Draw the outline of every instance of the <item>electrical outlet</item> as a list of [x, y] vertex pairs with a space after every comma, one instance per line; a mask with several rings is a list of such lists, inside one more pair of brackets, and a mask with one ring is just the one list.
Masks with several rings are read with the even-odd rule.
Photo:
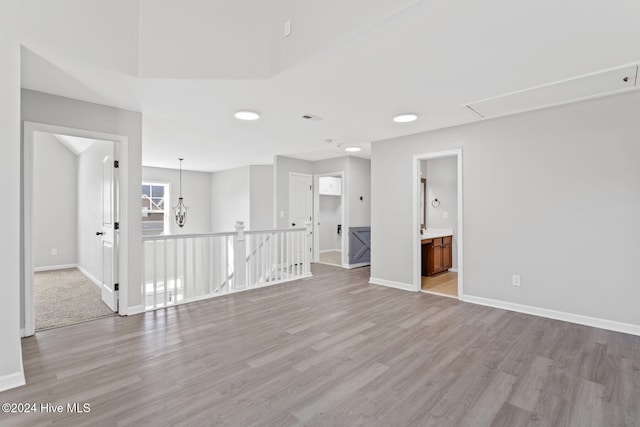
[[58, 249], [56, 248], [52, 248], [51, 251], [51, 255], [53, 256], [57, 256], [58, 254]]
[[448, 216], [448, 212], [443, 212], [443, 219], [448, 219], [449, 215]]
[[520, 275], [514, 274], [512, 276], [512, 285], [515, 286], [520, 287], [521, 285], [521, 279]]
[[284, 218], [284, 211], [280, 211], [280, 218]]

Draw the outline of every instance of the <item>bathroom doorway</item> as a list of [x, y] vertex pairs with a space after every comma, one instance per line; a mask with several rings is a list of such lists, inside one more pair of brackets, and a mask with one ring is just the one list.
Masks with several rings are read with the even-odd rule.
[[417, 238], [414, 247], [414, 282], [415, 290], [459, 299], [463, 296], [462, 264], [462, 150], [445, 151], [414, 156], [414, 207]]

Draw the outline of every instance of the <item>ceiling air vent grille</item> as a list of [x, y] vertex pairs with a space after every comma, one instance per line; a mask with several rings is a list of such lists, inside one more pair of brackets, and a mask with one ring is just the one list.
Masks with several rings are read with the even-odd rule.
[[302, 116], [302, 118], [311, 121], [320, 121], [324, 119], [321, 117], [310, 114], [306, 114]]
[[611, 69], [556, 82], [477, 101], [463, 106], [479, 118], [486, 118], [495, 117], [538, 109], [612, 94], [635, 88], [637, 83], [638, 66], [634, 65], [615, 69]]

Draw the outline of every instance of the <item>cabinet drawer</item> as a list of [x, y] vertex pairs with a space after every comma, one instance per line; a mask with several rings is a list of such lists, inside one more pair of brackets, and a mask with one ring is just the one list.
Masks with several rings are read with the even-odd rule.
[[441, 238], [434, 238], [433, 240], [433, 244], [434, 246], [438, 246], [442, 245], [443, 239]]
[[452, 236], [448, 236], [443, 238], [443, 244], [448, 245], [446, 244], [451, 244], [452, 242]]

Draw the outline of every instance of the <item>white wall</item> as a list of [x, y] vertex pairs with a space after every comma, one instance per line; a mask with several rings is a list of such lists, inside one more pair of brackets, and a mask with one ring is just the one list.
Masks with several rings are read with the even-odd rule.
[[[32, 207], [33, 245], [33, 263], [35, 268], [43, 268], [78, 264], [78, 157], [52, 135], [47, 133], [36, 132], [34, 137], [33, 156], [33, 203]], [[53, 248], [57, 249], [57, 256], [51, 253]]]
[[[464, 294], [598, 318], [640, 325], [640, 289], [637, 285], [640, 233], [640, 145], [637, 140], [640, 133], [640, 92], [634, 92], [549, 109], [373, 143], [372, 168], [372, 277], [411, 285], [414, 268], [412, 252], [416, 229], [412, 216], [413, 155], [463, 148], [464, 204]], [[521, 274], [522, 287], [511, 286], [511, 274]]]
[[[443, 158], [424, 160], [420, 162], [423, 174], [422, 177], [427, 179], [427, 194], [426, 198], [427, 216], [427, 228], [449, 229], [453, 229], [452, 256], [452, 268], [457, 270], [457, 254], [458, 234], [457, 219], [458, 215], [457, 202], [457, 156]], [[438, 208], [433, 208], [432, 201], [437, 198], [440, 203]], [[445, 212], [448, 217], [444, 217]]]
[[245, 230], [249, 230], [251, 226], [250, 203], [250, 167], [247, 166], [228, 170], [211, 173], [211, 232], [220, 232], [233, 231], [236, 221], [240, 220], [244, 221], [245, 226]]
[[[183, 170], [182, 175], [182, 191], [185, 203], [188, 207], [187, 216], [187, 221], [183, 228], [178, 227], [173, 216], [173, 210], [171, 209], [170, 228], [170, 234], [183, 234], [206, 233], [211, 231], [211, 213], [212, 205], [211, 201], [212, 193], [211, 189], [212, 181], [211, 174], [204, 172], [187, 171]], [[166, 183], [170, 185], [169, 203], [171, 208], [178, 203], [179, 191], [179, 170], [151, 167], [142, 167], [142, 180], [151, 182]]]
[[269, 60], [269, 38], [267, 37], [270, 2], [262, 0], [245, 0], [241, 2], [188, 0], [177, 2], [170, 0], [139, 0], [140, 14], [140, 74], [145, 77], [160, 78], [246, 78], [251, 79], [268, 77]]
[[3, 189], [2, 197], [5, 205], [0, 211], [0, 223], [8, 225], [3, 232], [3, 237], [0, 241], [0, 271], [2, 271], [3, 293], [0, 299], [0, 359], [0, 391], [24, 384], [20, 338], [20, 290], [21, 272], [20, 265], [21, 242], [20, 233], [21, 213], [20, 184], [21, 180], [20, 145], [20, 47], [16, 36], [20, 2], [16, 0], [7, 0], [2, 3], [3, 10], [0, 16], [0, 56], [2, 63], [0, 70], [0, 134], [3, 164], [0, 170], [0, 181], [6, 184]]
[[21, 2], [22, 13], [19, 19], [22, 41], [25, 46], [36, 46], [41, 50], [47, 50], [66, 58], [81, 58], [83, 63], [114, 70], [136, 76], [138, 69], [138, 1], [124, 0], [113, 0], [106, 2], [99, 0], [85, 0], [62, 3], [48, 0], [31, 0]]
[[103, 176], [103, 161], [106, 156], [113, 153], [114, 147], [112, 142], [104, 141], [95, 141], [78, 156], [77, 183], [78, 213], [77, 233], [78, 239], [78, 265], [93, 277], [96, 281], [101, 282], [103, 274], [102, 266], [102, 239], [95, 234], [102, 229], [102, 198]]
[[[128, 294], [121, 293], [121, 302], [126, 308], [137, 307], [142, 303], [139, 288], [141, 281], [141, 223], [140, 219], [141, 205], [140, 194], [141, 172], [141, 156], [142, 122], [140, 113], [22, 89], [21, 106], [22, 120], [124, 136], [128, 137], [128, 141], [121, 144], [119, 156], [120, 162], [119, 175], [121, 184], [120, 189], [121, 214], [120, 219], [120, 246], [119, 263], [121, 288], [128, 288]], [[24, 316], [21, 323], [24, 325]]]
[[[293, 0], [279, 0], [270, 2], [268, 34], [270, 53], [270, 65], [272, 74], [276, 74], [293, 65], [343, 40], [350, 38], [385, 19], [398, 13], [407, 7], [417, 2], [417, 0], [354, 0], [347, 1], [337, 0], [325, 0], [321, 3]], [[291, 20], [292, 37], [283, 37], [283, 25], [286, 20]]]
[[342, 223], [342, 196], [319, 195], [319, 219], [320, 224], [319, 248], [320, 251], [331, 250], [342, 250], [341, 236], [337, 232], [337, 225]]
[[273, 216], [274, 210], [273, 205], [274, 201], [273, 192], [273, 171], [274, 169], [272, 165], [250, 165], [250, 222], [252, 230], [264, 230], [273, 228], [274, 220]]

